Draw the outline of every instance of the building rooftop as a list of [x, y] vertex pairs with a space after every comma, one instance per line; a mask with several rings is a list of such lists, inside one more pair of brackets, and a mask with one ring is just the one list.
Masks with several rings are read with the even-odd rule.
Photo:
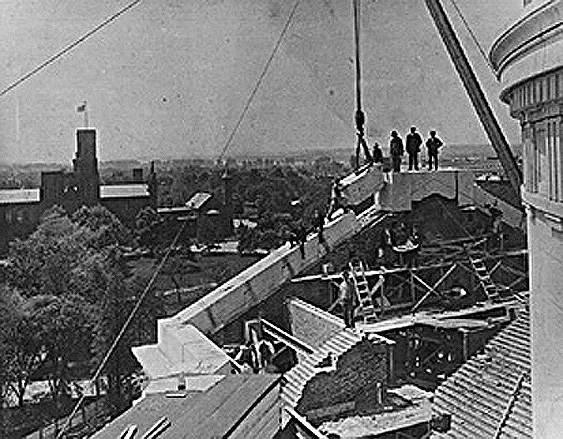
[[500, 180], [496, 181], [490, 180], [477, 180], [476, 183], [480, 188], [489, 193], [495, 197], [520, 210], [521, 205], [519, 196], [514, 189], [508, 180]]
[[230, 369], [230, 360], [227, 354], [192, 325], [179, 325], [175, 322], [167, 320], [161, 320], [159, 328], [159, 344], [141, 346], [132, 348], [133, 353], [142, 365], [145, 373], [152, 379], [156, 379], [168, 377], [181, 373], [194, 374], [218, 374]]
[[[137, 437], [142, 437], [150, 427], [165, 416], [172, 425], [160, 435], [159, 439], [175, 438], [192, 439], [207, 439], [225, 437], [232, 432], [254, 407], [255, 403], [271, 392], [276, 392], [275, 387], [279, 385], [280, 376], [267, 374], [254, 375], [240, 374], [221, 376], [214, 380], [209, 376], [202, 377], [206, 382], [196, 390], [189, 391], [191, 386], [188, 378], [186, 392], [170, 394], [165, 392], [148, 395], [92, 437], [96, 439], [118, 438], [128, 426], [135, 425], [138, 429]], [[197, 384], [194, 380], [191, 388]]]
[[100, 185], [100, 198], [118, 198], [141, 197], [146, 197], [150, 196], [149, 189], [147, 184], [118, 184], [114, 185]]
[[302, 397], [306, 384], [315, 376], [322, 371], [316, 366], [330, 354], [334, 354], [338, 358], [362, 340], [362, 337], [356, 334], [353, 330], [346, 328], [342, 328], [339, 332], [334, 335], [326, 342], [317, 348], [314, 353], [305, 357], [289, 371], [284, 376], [285, 384], [283, 388], [282, 397], [285, 404], [295, 408]]
[[432, 410], [436, 414], [451, 414], [451, 429], [445, 433], [435, 433], [432, 437], [436, 439], [465, 437], [480, 438], [532, 438], [532, 417], [530, 376], [531, 358], [530, 316], [528, 311], [522, 311], [517, 319], [502, 330], [487, 343], [483, 354], [476, 355], [464, 364], [436, 390]]
[[431, 401], [432, 393], [422, 390], [415, 386], [409, 384], [388, 391], [388, 398], [402, 400], [404, 406], [372, 415], [364, 415], [348, 416], [335, 421], [326, 421], [319, 426], [318, 430], [327, 435], [336, 435], [341, 438], [372, 438], [387, 433], [429, 422], [431, 418]]
[[203, 207], [203, 206], [212, 196], [212, 194], [203, 192], [198, 192], [193, 195], [186, 203], [186, 207], [197, 210]]
[[0, 189], [0, 205], [5, 204], [11, 204], [36, 203], [40, 201], [40, 189]]

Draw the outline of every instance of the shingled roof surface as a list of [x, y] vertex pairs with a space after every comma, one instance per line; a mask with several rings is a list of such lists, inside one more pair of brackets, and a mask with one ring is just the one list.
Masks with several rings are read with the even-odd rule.
[[282, 401], [291, 407], [295, 408], [302, 396], [306, 384], [319, 372], [318, 365], [332, 353], [338, 358], [362, 340], [362, 336], [357, 335], [352, 329], [344, 328], [328, 341], [324, 343], [312, 354], [306, 357], [289, 371], [284, 376], [284, 381], [282, 381]]
[[432, 438], [437, 439], [448, 438], [497, 439], [520, 438], [532, 438], [532, 420], [530, 376], [531, 358], [530, 324], [529, 311], [521, 311], [518, 318], [501, 331], [487, 343], [484, 354], [477, 355], [468, 361], [436, 390], [432, 410], [434, 414], [451, 413], [451, 429], [445, 433], [434, 433]]

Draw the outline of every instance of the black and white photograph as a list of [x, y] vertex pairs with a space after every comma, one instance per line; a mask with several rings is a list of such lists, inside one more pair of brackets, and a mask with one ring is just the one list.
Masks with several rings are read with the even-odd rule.
[[563, 0], [0, 0], [0, 439], [563, 439], [563, 187]]

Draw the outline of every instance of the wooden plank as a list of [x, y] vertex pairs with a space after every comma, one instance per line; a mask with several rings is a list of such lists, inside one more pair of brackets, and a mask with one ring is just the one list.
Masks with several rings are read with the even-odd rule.
[[437, 320], [462, 317], [503, 308], [521, 307], [523, 305], [517, 300], [511, 300], [506, 302], [493, 304], [485, 304], [481, 306], [475, 306], [455, 311], [446, 311], [438, 313], [419, 312], [413, 315], [408, 315], [381, 321], [376, 323], [367, 324], [357, 323], [357, 326], [367, 333], [379, 333], [391, 330], [399, 329], [413, 326], [417, 324], [433, 324]]
[[[265, 427], [265, 424], [270, 424], [270, 430], [272, 427], [270, 420], [275, 419], [279, 429], [279, 413], [281, 402], [279, 392], [271, 392], [257, 405], [231, 434], [223, 436], [225, 438], [238, 438], [243, 439], [261, 437], [251, 433], [261, 430]], [[274, 426], [268, 437], [272, 437], [276, 434], [277, 428]]]

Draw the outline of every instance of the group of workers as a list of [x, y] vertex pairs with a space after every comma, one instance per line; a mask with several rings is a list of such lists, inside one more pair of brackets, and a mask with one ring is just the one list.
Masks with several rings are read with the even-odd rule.
[[[394, 172], [400, 172], [401, 163], [405, 148], [409, 158], [409, 170], [419, 170], [419, 155], [423, 141], [421, 135], [416, 131], [416, 127], [412, 126], [406, 137], [406, 145], [403, 149], [403, 142], [397, 131], [391, 131], [390, 149], [392, 164], [392, 168]], [[444, 144], [436, 135], [436, 131], [430, 131], [429, 136], [426, 142], [428, 161], [428, 170], [438, 170], [438, 154], [440, 149]]]
[[[409, 160], [409, 170], [419, 170], [419, 156], [423, 142], [421, 135], [417, 132], [416, 127], [412, 126], [406, 137], [406, 145], [404, 145], [402, 140], [397, 131], [393, 130], [391, 133], [390, 147], [391, 165], [393, 172], [400, 172], [401, 168], [402, 160], [406, 150]], [[442, 148], [443, 143], [436, 135], [436, 131], [430, 131], [429, 136], [426, 142], [428, 161], [428, 170], [438, 170], [438, 156], [440, 148]], [[383, 163], [383, 153], [377, 141], [374, 145], [371, 160], [375, 163]]]
[[249, 372], [258, 373], [266, 369], [270, 364], [275, 353], [275, 349], [273, 343], [266, 339], [262, 339], [257, 342], [248, 341], [244, 344], [239, 346], [239, 350], [234, 359], [241, 367], [242, 371], [247, 373]]

